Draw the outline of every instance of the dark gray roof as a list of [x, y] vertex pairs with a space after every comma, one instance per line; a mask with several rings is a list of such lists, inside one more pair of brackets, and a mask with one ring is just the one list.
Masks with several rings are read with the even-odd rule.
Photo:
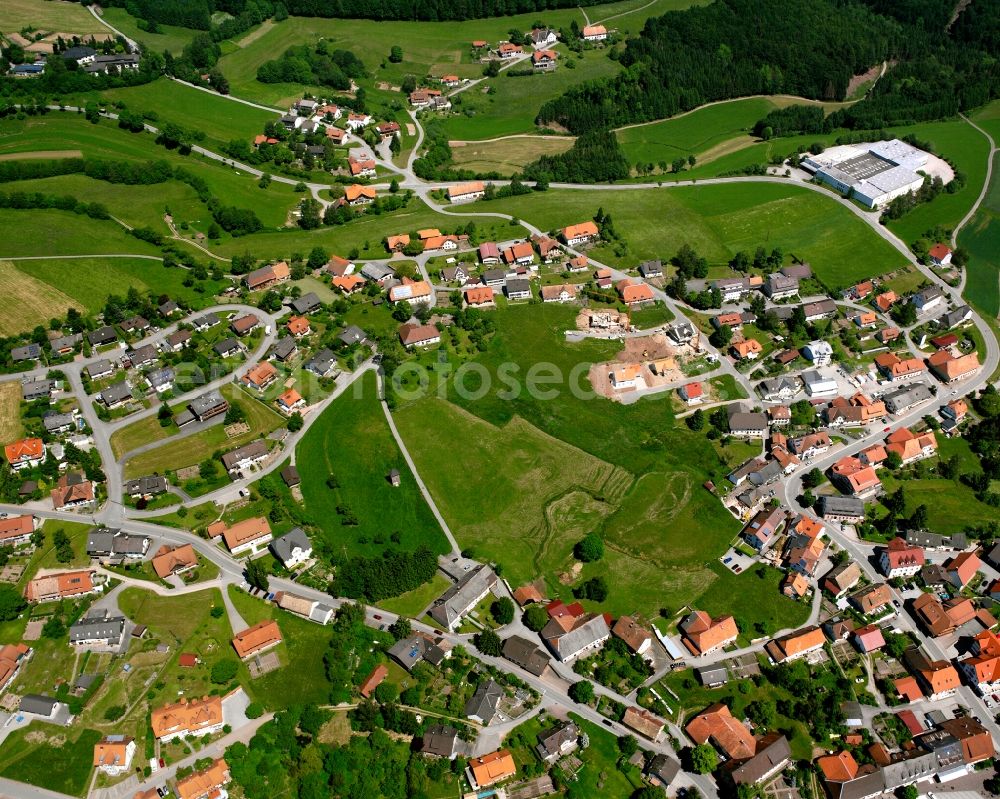
[[56, 338], [51, 340], [50, 347], [54, 352], [64, 349], [75, 348], [82, 340], [82, 335], [77, 333]]
[[48, 379], [28, 381], [22, 384], [22, 398], [27, 401], [38, 399], [44, 397], [49, 397], [54, 390], [56, 381]]
[[347, 345], [360, 342], [366, 339], [366, 335], [364, 331], [355, 325], [350, 325], [338, 335], [338, 339], [342, 342]]
[[782, 268], [781, 273], [786, 276], [801, 279], [806, 279], [811, 278], [813, 273], [809, 264], [803, 264], [793, 264]]
[[169, 367], [166, 367], [161, 369], [155, 370], [147, 374], [146, 378], [149, 383], [154, 389], [160, 386], [164, 386], [173, 382], [175, 376], [173, 369]]
[[330, 349], [323, 349], [314, 356], [306, 365], [306, 369], [321, 375], [324, 375], [332, 369], [336, 361], [336, 356]]
[[468, 717], [477, 717], [487, 726], [497, 714], [500, 702], [504, 695], [504, 689], [492, 679], [488, 679], [479, 683], [475, 692], [464, 708], [464, 715]]
[[830, 514], [864, 516], [864, 501], [855, 497], [824, 496], [820, 499], [822, 515]]
[[88, 333], [87, 338], [89, 342], [92, 346], [98, 346], [112, 342], [117, 340], [117, 335], [113, 327], [106, 325]]
[[494, 269], [487, 270], [482, 273], [482, 279], [484, 283], [504, 282], [507, 273], [502, 269], [496, 268]]
[[920, 403], [921, 402], [931, 399], [933, 395], [925, 383], [916, 383], [890, 392], [882, 397], [889, 411], [895, 413], [897, 409], [904, 409]]
[[450, 758], [455, 754], [456, 746], [458, 739], [458, 733], [455, 728], [437, 723], [427, 728], [421, 737], [420, 753]]
[[72, 625], [69, 630], [69, 639], [71, 643], [83, 641], [102, 640], [109, 644], [114, 644], [121, 640], [124, 630], [126, 621], [123, 616], [104, 618], [84, 618]]
[[270, 545], [273, 552], [280, 560], [285, 561], [292, 557], [293, 551], [296, 547], [303, 550], [311, 550], [312, 546], [309, 538], [301, 527], [296, 527], [284, 535], [272, 540]]
[[710, 685], [728, 682], [728, 671], [725, 664], [717, 664], [715, 665], [702, 667], [694, 670], [699, 680], [704, 685]]
[[152, 344], [148, 344], [133, 350], [129, 354], [129, 359], [133, 366], [139, 366], [151, 363], [157, 360], [158, 354], [157, 350]]
[[131, 398], [132, 394], [132, 390], [127, 381], [123, 379], [121, 382], [114, 384], [103, 391], [100, 396], [103, 402], [108, 405], [119, 403]]
[[654, 756], [650, 761], [645, 772], [648, 776], [653, 777], [665, 786], [670, 784], [680, 771], [680, 763], [675, 759], [661, 753]]
[[21, 697], [19, 705], [19, 711], [26, 712], [46, 716], [51, 715], [59, 703], [54, 699], [43, 695], [33, 694], [29, 694]]
[[561, 749], [564, 744], [575, 742], [579, 735], [579, 730], [573, 722], [559, 722], [553, 727], [540, 731], [537, 736], [538, 744], [538, 749], [544, 758], [556, 756], [561, 753]]
[[493, 588], [499, 579], [489, 566], [479, 565], [464, 576], [461, 581], [447, 589], [436, 602], [429, 615], [441, 624], [450, 628], [466, 613], [467, 613], [483, 594]]
[[41, 354], [41, 346], [35, 342], [27, 345], [16, 347], [11, 350], [11, 358], [14, 363], [29, 360], [36, 360], [40, 358]]
[[227, 404], [227, 402], [221, 395], [211, 392], [200, 396], [191, 401], [188, 406], [190, 410], [195, 416], [200, 417], [204, 416], [214, 409], [223, 404]]
[[409, 672], [415, 665], [423, 660], [426, 652], [433, 645], [433, 641], [427, 636], [422, 634], [416, 634], [406, 638], [399, 640], [388, 650], [388, 654]]
[[788, 741], [783, 735], [771, 734], [758, 742], [757, 751], [753, 757], [736, 765], [730, 772], [730, 776], [735, 784], [755, 784], [774, 773], [791, 759], [791, 751]]
[[257, 459], [266, 456], [268, 450], [265, 442], [258, 439], [223, 455], [222, 460], [228, 471], [232, 469], [241, 461], [247, 459]]
[[301, 480], [299, 474], [295, 465], [290, 465], [282, 470], [280, 474], [284, 482], [290, 487], [300, 484]]
[[297, 345], [294, 338], [290, 336], [284, 336], [276, 341], [272, 348], [272, 354], [278, 359], [283, 361], [290, 357], [297, 349]]
[[369, 263], [362, 266], [361, 275], [369, 280], [380, 281], [394, 274], [394, 270], [390, 267], [384, 265], [373, 263]]
[[505, 640], [503, 646], [503, 653], [504, 657], [523, 668], [530, 673], [536, 676], [541, 676], [550, 665], [550, 657], [534, 643], [528, 639], [515, 635]]
[[149, 545], [149, 538], [142, 535], [131, 534], [111, 529], [94, 527], [88, 533], [86, 551], [88, 555], [97, 556], [120, 555], [131, 555], [140, 556], [144, 554]]
[[192, 324], [199, 329], [208, 328], [220, 323], [219, 317], [213, 312], [209, 312], [202, 316], [196, 318], [192, 320]]
[[74, 46], [66, 49], [61, 55], [66, 60], [78, 60], [85, 57], [96, 56], [97, 51], [95, 49], [88, 46]]
[[658, 276], [662, 274], [662, 261], [658, 259], [654, 260], [650, 260], [640, 263], [638, 270], [642, 276], [647, 277], [654, 276]]
[[93, 379], [99, 376], [104, 375], [114, 370], [114, 366], [113, 362], [107, 359], [101, 359], [89, 364], [86, 368], [89, 376]]
[[67, 426], [76, 427], [76, 420], [72, 413], [66, 413], [50, 412], [43, 417], [43, 423], [46, 430], [51, 433]]
[[222, 356], [224, 356], [233, 351], [239, 349], [240, 345], [237, 339], [232, 337], [229, 337], [215, 344], [213, 348], [216, 353]]
[[525, 292], [530, 293], [530, 280], [522, 278], [512, 278], [507, 281], [505, 290], [508, 295]]
[[767, 430], [768, 426], [767, 416], [763, 413], [737, 411], [728, 415], [728, 418], [730, 431], [734, 432], [746, 430], [758, 431], [761, 430]]
[[171, 314], [180, 309], [176, 301], [168, 300], [158, 306], [158, 312], [162, 315], [166, 316]]
[[136, 479], [130, 480], [125, 483], [125, 492], [131, 495], [140, 493], [145, 494], [157, 494], [164, 493], [167, 487], [166, 478], [159, 475], [148, 475]]
[[603, 615], [594, 615], [591, 619], [567, 632], [553, 620], [543, 628], [541, 635], [561, 660], [566, 660], [600, 641], [609, 637], [610, 631], [606, 621]]
[[292, 308], [298, 313], [302, 314], [313, 310], [321, 305], [321, 301], [315, 292], [309, 292], [294, 300], [290, 303]]

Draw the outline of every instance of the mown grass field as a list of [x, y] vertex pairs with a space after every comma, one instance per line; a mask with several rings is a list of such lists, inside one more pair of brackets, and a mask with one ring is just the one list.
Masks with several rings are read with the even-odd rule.
[[204, 145], [213, 150], [213, 143], [225, 143], [233, 139], [251, 139], [263, 130], [264, 125], [275, 120], [278, 112], [270, 112], [225, 98], [220, 95], [195, 89], [163, 77], [147, 85], [109, 90], [99, 93], [104, 99], [115, 102], [123, 102], [133, 111], [154, 112], [158, 119], [151, 124], [159, 128], [163, 122], [172, 122], [188, 129], [202, 131], [211, 141]]
[[26, 26], [41, 31], [66, 33], [84, 36], [92, 33], [96, 35], [106, 34], [108, 30], [96, 20], [83, 5], [67, 0], [4, 0], [3, 6], [0, 12], [0, 27], [5, 32], [17, 32]]
[[380, 607], [397, 614], [415, 618], [447, 589], [451, 583], [441, 574], [436, 574], [431, 580], [420, 587], [396, 597], [384, 600], [378, 603]]
[[[183, 285], [186, 270], [166, 268], [156, 261], [136, 258], [74, 258], [24, 261], [0, 261], [0, 274], [10, 306], [0, 323], [0, 332], [7, 335], [33, 329], [38, 324], [46, 325], [51, 318], [64, 316], [70, 306], [92, 314], [103, 308], [109, 293], [124, 295], [130, 287], [185, 300], [195, 306], [203, 306], [212, 302], [212, 293], [220, 286], [208, 280], [206, 292], [200, 294]], [[126, 246], [133, 242], [137, 245], [145, 244], [129, 236], [129, 241], [123, 242], [118, 251], [127, 252]], [[81, 252], [86, 252], [84, 240], [81, 244]], [[107, 243], [108, 249], [114, 249], [114, 243]], [[59, 216], [63, 212], [45, 212]], [[66, 214], [74, 220], [79, 218], [72, 214]], [[72, 242], [65, 241], [67, 250]]]
[[0, 242], [0, 258], [30, 256], [122, 254], [161, 255], [159, 249], [126, 233], [122, 227], [112, 221], [95, 220], [66, 211], [48, 210], [20, 210], [0, 209], [0, 229], [13, 234], [5, 236], [5, 241]]
[[[311, 516], [322, 531], [328, 549], [349, 555], [375, 556], [383, 551], [394, 533], [399, 533], [399, 542], [393, 548], [413, 550], [424, 544], [439, 553], [448, 552], [449, 546], [417, 486], [392, 436], [380, 406], [374, 373], [367, 373], [330, 405], [312, 425], [298, 446], [296, 461], [302, 480], [302, 493]], [[347, 508], [356, 516], [357, 525], [343, 525], [337, 506]], [[387, 480], [388, 472], [394, 468], [400, 471], [402, 484], [394, 489]], [[333, 474], [340, 487], [330, 488], [326, 482]]]
[[[453, 108], [442, 124], [449, 139], [472, 140], [532, 131], [536, 129], [535, 117], [544, 103], [561, 95], [568, 89], [583, 82], [600, 79], [614, 75], [621, 69], [619, 63], [608, 58], [608, 50], [585, 51], [581, 59], [561, 46], [556, 46], [561, 64], [556, 70], [549, 72], [542, 71], [525, 77], [511, 77], [505, 69], [498, 77], [486, 80], [452, 98]], [[570, 69], [566, 65], [571, 59], [576, 68]], [[492, 93], [486, 93], [488, 86]], [[510, 69], [520, 69], [522, 65]]]
[[107, 22], [130, 38], [140, 43], [143, 50], [152, 50], [159, 53], [167, 50], [175, 54], [180, 54], [184, 47], [194, 36], [197, 32], [192, 29], [160, 24], [158, 33], [152, 34], [140, 29], [136, 23], [136, 18], [132, 16], [123, 8], [105, 7], [102, 11], [102, 16]]
[[[23, 431], [19, 413], [21, 398], [21, 390], [18, 382], [5, 382], [0, 385], [0, 439], [7, 442], [20, 438]], [[4, 265], [0, 263], [0, 271]]]
[[595, 259], [625, 268], [648, 258], [670, 259], [685, 241], [713, 264], [725, 264], [738, 249], [753, 252], [757, 246], [780, 247], [788, 258], [791, 254], [811, 263], [818, 276], [832, 286], [844, 286], [864, 277], [882, 274], [905, 263], [903, 257], [846, 208], [817, 192], [796, 186], [767, 183], [738, 183], [734, 184], [600, 192], [559, 190], [476, 204], [475, 210], [507, 212], [545, 229], [554, 229], [593, 218], [599, 206], [612, 215], [616, 231], [629, 243], [628, 253], [623, 257], [616, 256], [610, 246], [599, 246], [592, 251]]
[[544, 155], [558, 154], [567, 150], [573, 145], [574, 137], [565, 137], [515, 135], [495, 141], [451, 142], [455, 167], [483, 172], [497, 171], [502, 174], [512, 174], [518, 172], [527, 164]]
[[[95, 125], [86, 122], [81, 114], [51, 112], [43, 116], [22, 120], [10, 119], [0, 120], [0, 156], [43, 151], [80, 151], [82, 156], [116, 160], [166, 160], [173, 166], [181, 166], [203, 178], [213, 193], [226, 204], [254, 210], [265, 226], [276, 227], [285, 223], [288, 211], [302, 199], [290, 185], [273, 182], [266, 190], [257, 187], [257, 180], [219, 162], [198, 155], [184, 156], [156, 145], [151, 133], [127, 133], [107, 119]], [[211, 221], [205, 210], [198, 210], [198, 217], [188, 220], [179, 217], [175, 220], [178, 225], [183, 221], [197, 222], [195, 228], [205, 230]], [[155, 197], [168, 183], [144, 188], [148, 194]], [[187, 90], [195, 94], [202, 94], [194, 90]]]
[[32, 725], [15, 730], [6, 738], [0, 757], [0, 776], [46, 789], [75, 796], [81, 796], [85, 794], [92, 773], [94, 744], [103, 736], [97, 731], [76, 726], [65, 731], [50, 725]]
[[[544, 576], [550, 595], [568, 598], [576, 581], [602, 574], [613, 588], [603, 607], [611, 612], [637, 612], [653, 617], [661, 605], [698, 595], [716, 577], [703, 566], [722, 551], [739, 527], [700, 484], [722, 475], [725, 467], [707, 440], [673, 424], [669, 401], [648, 398], [630, 406], [578, 395], [568, 385], [586, 385], [586, 365], [613, 357], [619, 345], [598, 340], [565, 345], [563, 332], [573, 324], [574, 309], [539, 306], [513, 306], [494, 312], [499, 328], [488, 351], [477, 359], [490, 377], [486, 391], [473, 371], [462, 380], [468, 393], [461, 395], [449, 380], [446, 399], [418, 399], [397, 410], [396, 421], [424, 479], [461, 544], [502, 563], [512, 584]], [[606, 542], [605, 558], [573, 574], [572, 546], [590, 531], [600, 531]], [[545, 363], [563, 376], [553, 384], [540, 386], [549, 396], [527, 390], [525, 377], [531, 367]], [[516, 391], [497, 380], [501, 365], [520, 382]]]

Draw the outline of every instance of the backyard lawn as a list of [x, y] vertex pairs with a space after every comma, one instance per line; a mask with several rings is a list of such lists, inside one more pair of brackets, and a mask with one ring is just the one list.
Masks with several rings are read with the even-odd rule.
[[99, 732], [78, 726], [65, 730], [41, 723], [15, 730], [7, 737], [0, 753], [0, 777], [34, 785], [52, 791], [77, 796], [84, 796], [92, 774], [94, 745], [102, 737]]

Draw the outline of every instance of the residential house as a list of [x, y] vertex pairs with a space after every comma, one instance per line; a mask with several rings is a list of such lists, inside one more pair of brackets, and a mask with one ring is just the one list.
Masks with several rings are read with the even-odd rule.
[[958, 672], [952, 664], [943, 660], [932, 660], [923, 652], [915, 647], [904, 653], [904, 660], [907, 666], [916, 678], [928, 700], [932, 702], [954, 694], [961, 684]]
[[728, 421], [730, 433], [735, 436], [749, 438], [765, 438], [769, 429], [767, 417], [764, 413], [743, 411], [739, 403], [729, 407]]
[[858, 458], [850, 456], [846, 456], [833, 464], [828, 471], [831, 481], [844, 493], [863, 499], [872, 497], [881, 490], [882, 484], [874, 468], [866, 465]]
[[497, 244], [493, 242], [483, 242], [478, 249], [478, 256], [481, 263], [485, 265], [498, 265], [501, 261], [501, 253]]
[[648, 740], [655, 742], [659, 740], [665, 726], [665, 722], [644, 708], [629, 706], [622, 717], [622, 723]]
[[430, 285], [425, 281], [415, 281], [404, 279], [404, 282], [391, 288], [388, 295], [389, 301], [393, 303], [403, 301], [414, 303], [426, 302], [430, 299], [432, 292]]
[[921, 376], [927, 370], [924, 364], [919, 358], [912, 358], [900, 359], [896, 354], [889, 352], [877, 354], [874, 360], [875, 364], [884, 377], [890, 382], [896, 382]]
[[859, 564], [853, 560], [836, 566], [827, 573], [822, 582], [822, 587], [836, 599], [841, 598], [859, 582], [861, 575], [861, 570]]
[[239, 658], [244, 660], [268, 650], [280, 644], [283, 639], [280, 629], [274, 620], [264, 620], [236, 634], [232, 640], [232, 644]]
[[893, 291], [890, 290], [877, 295], [874, 302], [877, 308], [884, 313], [888, 312], [891, 308], [899, 299], [898, 295]]
[[865, 514], [864, 503], [860, 498], [852, 497], [825, 496], [820, 498], [820, 514], [825, 520], [853, 524], [863, 521]]
[[86, 595], [93, 593], [100, 593], [104, 587], [104, 582], [94, 582], [95, 572], [91, 570], [80, 570], [69, 572], [54, 573], [36, 577], [28, 582], [24, 591], [24, 597], [29, 602], [35, 603], [51, 601]]
[[504, 689], [492, 679], [486, 679], [479, 683], [473, 695], [466, 704], [463, 712], [466, 717], [487, 727], [497, 716], [501, 700], [505, 697]]
[[802, 354], [817, 367], [827, 366], [832, 362], [833, 352], [832, 346], [826, 341], [818, 340], [809, 343], [802, 348]]
[[534, 28], [528, 35], [528, 39], [534, 48], [544, 48], [555, 44], [558, 39], [555, 31], [548, 28]]
[[703, 611], [694, 610], [677, 625], [683, 637], [683, 643], [694, 655], [701, 656], [710, 654], [736, 641], [739, 633], [733, 616], [726, 616], [713, 618]]
[[858, 312], [853, 318], [854, 323], [860, 328], [864, 329], [876, 327], [878, 323], [878, 317], [876, 313], [872, 312]]
[[94, 745], [93, 766], [97, 769], [110, 777], [117, 777], [129, 771], [137, 747], [134, 738], [118, 734], [104, 736]]
[[68, 509], [74, 509], [92, 505], [94, 501], [94, 486], [91, 481], [83, 479], [81, 475], [73, 473], [67, 473], [60, 477], [55, 488], [51, 489], [50, 496], [55, 510]]
[[551, 619], [541, 631], [540, 636], [560, 661], [568, 662], [590, 651], [599, 649], [611, 635], [606, 616], [594, 614], [583, 614], [578, 616], [565, 616]]
[[818, 431], [799, 437], [789, 439], [788, 443], [789, 449], [801, 458], [810, 459], [827, 451], [831, 445], [831, 440], [829, 434], [824, 431]]
[[530, 242], [518, 242], [507, 248], [502, 252], [503, 261], [507, 264], [513, 266], [513, 265], [528, 266], [534, 263], [535, 254]]
[[916, 306], [918, 313], [927, 313], [947, 303], [943, 292], [938, 286], [932, 285], [914, 293], [911, 298], [911, 303]]
[[274, 597], [274, 601], [279, 607], [316, 623], [323, 625], [329, 624], [335, 614], [333, 608], [316, 600], [310, 599], [288, 592], [277, 592]]
[[275, 557], [280, 561], [287, 570], [312, 559], [312, 547], [311, 542], [306, 533], [300, 527], [296, 527], [284, 535], [272, 540], [270, 548]]
[[702, 383], [698, 381], [694, 381], [678, 388], [678, 393], [682, 400], [689, 405], [699, 404], [704, 401], [705, 396]]
[[982, 696], [987, 696], [1000, 690], [1000, 640], [995, 633], [990, 630], [984, 630], [972, 638], [971, 655], [958, 663], [958, 668], [965, 682], [971, 686]]
[[151, 344], [147, 344], [129, 352], [127, 356], [128, 367], [135, 369], [140, 369], [155, 364], [158, 358], [158, 352], [156, 347]]
[[887, 438], [886, 450], [889, 454], [896, 453], [904, 464], [908, 464], [917, 460], [933, 456], [937, 451], [937, 443], [933, 431], [927, 431], [918, 435], [906, 428], [899, 428], [891, 433]]
[[806, 303], [801, 306], [805, 316], [806, 322], [810, 322], [817, 321], [821, 319], [832, 318], [837, 315], [837, 306], [834, 300], [828, 299], [824, 299], [816, 302]]
[[280, 282], [284, 282], [290, 279], [290, 267], [286, 262], [282, 261], [254, 270], [244, 277], [244, 283], [250, 291], [257, 291], [266, 289]]
[[883, 583], [876, 583], [867, 586], [853, 594], [849, 599], [849, 603], [861, 614], [867, 616], [877, 615], [886, 609], [892, 607], [892, 594], [887, 584]]
[[786, 376], [779, 376], [779, 377], [764, 379], [758, 385], [758, 390], [764, 400], [769, 402], [784, 401], [791, 400], [799, 390], [799, 383], [794, 377]]
[[373, 159], [366, 157], [356, 158], [349, 155], [348, 162], [348, 169], [353, 177], [359, 177], [372, 178], [376, 176], [377, 163]]
[[151, 539], [147, 536], [124, 532], [103, 527], [95, 527], [88, 531], [86, 543], [86, 552], [89, 556], [99, 558], [140, 559], [144, 557], [148, 549]]
[[521, 278], [514, 278], [507, 280], [504, 291], [509, 301], [529, 300], [532, 296], [531, 288], [529, 280]]
[[950, 329], [971, 320], [972, 312], [970, 306], [966, 304], [944, 314], [937, 320], [936, 324], [942, 329]]
[[475, 181], [451, 186], [447, 189], [447, 195], [450, 202], [455, 203], [475, 201], [485, 196], [485, 187], [482, 181]]
[[610, 629], [613, 636], [623, 641], [634, 654], [645, 656], [651, 649], [653, 640], [650, 632], [630, 616], [621, 616]]
[[434, 620], [450, 631], [457, 627], [463, 617], [491, 592], [498, 582], [497, 576], [489, 566], [481, 565], [471, 570], [456, 584], [448, 588], [435, 602], [429, 613]]
[[952, 249], [945, 244], [938, 242], [928, 250], [928, 254], [934, 266], [946, 266], [950, 264], [952, 260]]
[[154, 391], [158, 394], [162, 394], [173, 389], [174, 386], [175, 374], [173, 369], [169, 367], [164, 368], [151, 371], [146, 375], [145, 380], [146, 384]]
[[101, 347], [115, 342], [119, 339], [113, 327], [106, 325], [87, 333], [87, 340], [92, 347]]
[[202, 316], [192, 319], [191, 322], [197, 332], [203, 332], [213, 327], [221, 322], [220, 318], [214, 313], [210, 312]]
[[49, 345], [51, 350], [54, 355], [61, 356], [67, 355], [75, 351], [82, 341], [82, 334], [78, 333], [56, 337], [50, 340]]
[[92, 610], [85, 616], [70, 626], [68, 634], [70, 643], [77, 651], [108, 652], [118, 653], [125, 636], [126, 619], [122, 616], [110, 616], [107, 610]]
[[901, 538], [897, 537], [890, 541], [881, 550], [878, 561], [880, 570], [888, 579], [905, 578], [917, 574], [926, 562], [924, 551], [920, 547], [912, 546]]
[[458, 732], [455, 728], [441, 724], [435, 724], [428, 727], [423, 733], [420, 739], [420, 753], [422, 754], [445, 758], [451, 760], [457, 756], [460, 742], [458, 736]]
[[504, 657], [534, 675], [540, 677], [550, 672], [550, 657], [534, 643], [523, 637], [514, 635], [504, 640], [502, 653]]
[[35, 528], [35, 517], [29, 514], [9, 515], [4, 518], [0, 519], [0, 546], [16, 546], [26, 543], [30, 540]]
[[249, 334], [259, 326], [260, 322], [259, 318], [253, 314], [247, 314], [233, 320], [230, 325], [231, 330], [239, 337], [243, 337]]
[[21, 389], [22, 399], [26, 402], [32, 402], [44, 399], [50, 402], [57, 390], [57, 381], [50, 379], [43, 379], [39, 380], [32, 380], [22, 383]]
[[259, 439], [222, 455], [222, 461], [227, 471], [233, 479], [237, 479], [253, 467], [265, 460], [268, 455], [268, 448], [265, 441]]
[[411, 323], [407, 323], [400, 326], [398, 333], [400, 339], [403, 345], [407, 348], [432, 346], [440, 343], [441, 335], [437, 327], [433, 325], [423, 325]]
[[181, 350], [187, 346], [193, 335], [190, 329], [182, 328], [167, 336], [165, 341], [168, 348], [172, 351], [176, 352]]
[[728, 705], [717, 703], [708, 707], [689, 721], [685, 728], [686, 733], [697, 745], [710, 744], [720, 751], [729, 761], [743, 761], [752, 757], [756, 750], [756, 742], [750, 730], [732, 715]]
[[598, 227], [595, 222], [589, 221], [582, 223], [569, 226], [562, 229], [561, 234], [564, 242], [569, 246], [573, 247], [594, 241], [600, 236]]
[[463, 299], [464, 303], [467, 307], [480, 308], [490, 308], [495, 307], [494, 290], [488, 286], [475, 286], [465, 290], [463, 294]]
[[797, 295], [799, 291], [799, 282], [798, 278], [792, 277], [779, 273], [773, 273], [768, 275], [765, 281], [763, 290], [765, 295], [773, 301], [790, 298]]
[[945, 562], [944, 567], [947, 578], [951, 584], [960, 590], [966, 587], [973, 578], [979, 573], [979, 569], [982, 564], [979, 558], [975, 552], [963, 552]]
[[172, 575], [184, 573], [198, 566], [198, 560], [194, 548], [190, 543], [175, 547], [164, 544], [156, 553], [151, 561], [152, 568], [159, 578], [166, 579]]
[[821, 627], [811, 626], [802, 629], [780, 638], [774, 639], [766, 645], [765, 650], [772, 660], [777, 663], [794, 661], [822, 648], [826, 640]]
[[225, 760], [217, 759], [206, 769], [195, 772], [186, 777], [177, 780], [176, 785], [178, 799], [226, 799], [227, 793], [224, 789], [231, 780], [230, 772]]
[[5, 445], [5, 456], [12, 469], [18, 470], [33, 468], [46, 461], [47, 451], [44, 442], [39, 438], [24, 438]]
[[357, 184], [346, 186], [343, 198], [347, 205], [354, 207], [372, 203], [377, 197], [377, 192], [374, 187]]
[[317, 353], [305, 364], [305, 369], [321, 377], [328, 377], [334, 370], [337, 364], [337, 360], [336, 355], [330, 350], [325, 348]]
[[293, 336], [281, 336], [275, 343], [271, 349], [270, 356], [277, 361], [284, 363], [288, 361], [296, 355], [298, 351], [298, 347]]
[[562, 303], [575, 301], [578, 296], [579, 288], [576, 284], [547, 285], [541, 288], [541, 297], [544, 303], [548, 303], [553, 302]]
[[734, 357], [741, 360], [755, 360], [763, 351], [763, 346], [755, 339], [754, 338], [734, 342], [731, 346], [731, 351]]
[[110, 410], [119, 407], [132, 399], [132, 389], [128, 381], [123, 379], [123, 380], [110, 386], [98, 395], [98, 400]]
[[278, 379], [278, 373], [276, 368], [270, 363], [266, 361], [261, 361], [253, 366], [242, 376], [241, 381], [247, 386], [261, 392]]
[[478, 791], [507, 780], [516, 775], [516, 766], [513, 758], [508, 750], [500, 750], [480, 757], [469, 759], [467, 769], [467, 777], [474, 790]]
[[638, 383], [641, 378], [642, 368], [640, 364], [625, 364], [612, 370], [609, 376], [612, 387], [616, 390], [632, 389], [638, 387]]
[[931, 370], [937, 378], [947, 385], [970, 376], [978, 371], [981, 367], [978, 355], [975, 351], [956, 357], [950, 351], [942, 350], [931, 355], [927, 360]]
[[537, 740], [536, 751], [543, 762], [553, 764], [562, 757], [575, 751], [578, 747], [578, 741], [580, 737], [580, 731], [576, 724], [571, 721], [559, 721], [553, 726], [543, 730], [537, 734]]
[[263, 517], [255, 517], [235, 523], [231, 526], [224, 526], [220, 532], [224, 541], [231, 554], [235, 555], [250, 551], [252, 555], [260, 547], [270, 543], [272, 534], [268, 520]]
[[596, 42], [605, 41], [608, 37], [608, 32], [604, 25], [596, 24], [598, 25], [585, 25], [581, 32], [581, 36], [585, 41]]
[[877, 331], [875, 335], [876, 340], [883, 345], [887, 345], [900, 337], [900, 331], [898, 328], [890, 326]]
[[558, 257], [561, 252], [559, 242], [554, 239], [544, 235], [534, 235], [530, 239], [538, 249], [539, 255], [544, 263], [550, 264]]
[[737, 787], [741, 785], [760, 785], [770, 781], [773, 777], [786, 769], [792, 761], [790, 745], [785, 736], [778, 733], [769, 733], [756, 741], [755, 754], [745, 762], [731, 761], [723, 765], [723, 778]]
[[304, 397], [294, 388], [289, 388], [277, 397], [275, 401], [280, 411], [286, 415], [290, 415], [305, 407], [307, 403]]
[[40, 359], [41, 355], [41, 346], [37, 343], [33, 343], [26, 345], [12, 348], [10, 352], [11, 362], [18, 363], [29, 361], [36, 361]]

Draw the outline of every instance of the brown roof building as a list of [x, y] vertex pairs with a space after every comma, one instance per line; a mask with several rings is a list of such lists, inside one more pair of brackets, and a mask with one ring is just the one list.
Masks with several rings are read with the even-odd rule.
[[280, 644], [283, 639], [277, 623], [272, 620], [265, 620], [246, 629], [236, 635], [232, 640], [232, 645], [241, 659], [245, 659]]
[[622, 717], [622, 723], [651, 741], [656, 741], [662, 733], [665, 725], [664, 721], [645, 709], [629, 706]]
[[170, 740], [175, 737], [183, 737], [189, 734], [204, 735], [221, 729], [224, 723], [221, 697], [215, 696], [191, 700], [183, 699], [179, 702], [154, 709], [151, 714], [151, 724], [154, 735], [158, 738]]
[[616, 622], [611, 630], [612, 635], [620, 639], [635, 653], [641, 655], [648, 651], [652, 645], [652, 636], [647, 629], [638, 624], [635, 619], [629, 616], [622, 616]]
[[741, 760], [752, 757], [756, 749], [754, 737], [745, 725], [732, 716], [728, 706], [721, 703], [717, 703], [707, 708], [691, 720], [685, 728], [688, 735], [698, 744], [711, 743], [730, 759]]
[[679, 626], [685, 645], [694, 655], [704, 655], [715, 651], [735, 641], [739, 633], [733, 616], [718, 617], [714, 619], [705, 612], [695, 610], [682, 621]]
[[825, 637], [821, 629], [816, 626], [811, 626], [777, 639], [773, 640], [766, 645], [765, 650], [775, 662], [782, 662], [795, 660], [821, 648], [825, 642]]
[[151, 564], [158, 577], [164, 579], [174, 574], [188, 570], [197, 566], [198, 562], [194, 548], [190, 543], [177, 547], [170, 547], [165, 545], [160, 548], [151, 560]]

